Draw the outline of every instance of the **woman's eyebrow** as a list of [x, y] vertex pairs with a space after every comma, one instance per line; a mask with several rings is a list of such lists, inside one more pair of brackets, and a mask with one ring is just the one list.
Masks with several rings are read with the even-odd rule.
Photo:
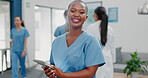
[[80, 11], [85, 11], [85, 9], [81, 9]]

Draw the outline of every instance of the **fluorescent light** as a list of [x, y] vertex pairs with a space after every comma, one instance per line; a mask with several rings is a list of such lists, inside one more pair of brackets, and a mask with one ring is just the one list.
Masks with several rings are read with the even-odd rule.
[[38, 6], [34, 6], [34, 9], [39, 9], [39, 7]]

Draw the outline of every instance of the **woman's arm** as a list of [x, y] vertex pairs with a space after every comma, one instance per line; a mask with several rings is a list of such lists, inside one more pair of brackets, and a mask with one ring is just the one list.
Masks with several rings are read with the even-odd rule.
[[56, 70], [54, 70], [55, 75], [61, 78], [93, 78], [94, 77], [96, 72], [98, 68], [98, 65], [94, 65], [96, 66], [85, 67], [87, 68], [77, 72], [66, 73], [62, 72], [62, 70], [54, 66], [52, 67]]
[[11, 38], [10, 44], [10, 48], [12, 48], [13, 40], [13, 38]]
[[24, 50], [26, 53], [27, 47], [27, 38], [25, 38], [24, 41]]
[[25, 57], [27, 49], [27, 38], [25, 38], [24, 41], [24, 49], [22, 53], [22, 57]]
[[110, 28], [109, 33], [109, 41], [110, 39], [109, 44], [110, 50], [112, 57], [113, 63], [117, 62], [116, 61], [116, 57], [115, 44], [115, 34], [112, 28]]

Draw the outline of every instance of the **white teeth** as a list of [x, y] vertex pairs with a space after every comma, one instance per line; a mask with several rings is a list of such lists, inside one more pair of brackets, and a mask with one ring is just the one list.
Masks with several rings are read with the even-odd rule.
[[78, 22], [80, 20], [74, 19], [73, 20], [74, 22]]

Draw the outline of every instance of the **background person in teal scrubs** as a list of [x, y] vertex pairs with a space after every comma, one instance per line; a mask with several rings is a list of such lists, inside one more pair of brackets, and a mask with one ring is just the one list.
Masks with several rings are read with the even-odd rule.
[[29, 36], [29, 34], [26, 28], [24, 28], [24, 26], [23, 22], [20, 17], [16, 16], [18, 17], [15, 17], [14, 22], [16, 26], [17, 27], [12, 28], [10, 36], [12, 40], [11, 53], [12, 67], [12, 78], [18, 78], [18, 60], [19, 60], [21, 68], [21, 77], [24, 78], [26, 77], [26, 73], [25, 60], [26, 53], [27, 47], [27, 39]]
[[85, 3], [81, 1], [75, 1], [71, 3], [68, 8], [68, 19], [67, 17], [70, 27], [70, 31], [55, 39], [52, 45], [52, 48], [50, 62], [52, 64], [56, 66], [53, 66], [54, 70], [50, 69], [47, 67], [42, 67], [44, 70], [46, 75], [51, 78], [96, 78], [95, 76], [96, 70], [97, 70], [99, 66], [101, 66], [105, 64], [104, 59], [102, 53], [102, 49], [100, 43], [95, 36], [92, 35], [86, 32], [82, 31], [82, 26], [85, 21], [87, 18], [87, 11], [88, 11], [87, 7]]
[[67, 10], [65, 10], [64, 14], [65, 22], [66, 20], [65, 24], [62, 25], [57, 27], [55, 31], [54, 36], [57, 37], [69, 31], [69, 27], [66, 17], [67, 19]]

